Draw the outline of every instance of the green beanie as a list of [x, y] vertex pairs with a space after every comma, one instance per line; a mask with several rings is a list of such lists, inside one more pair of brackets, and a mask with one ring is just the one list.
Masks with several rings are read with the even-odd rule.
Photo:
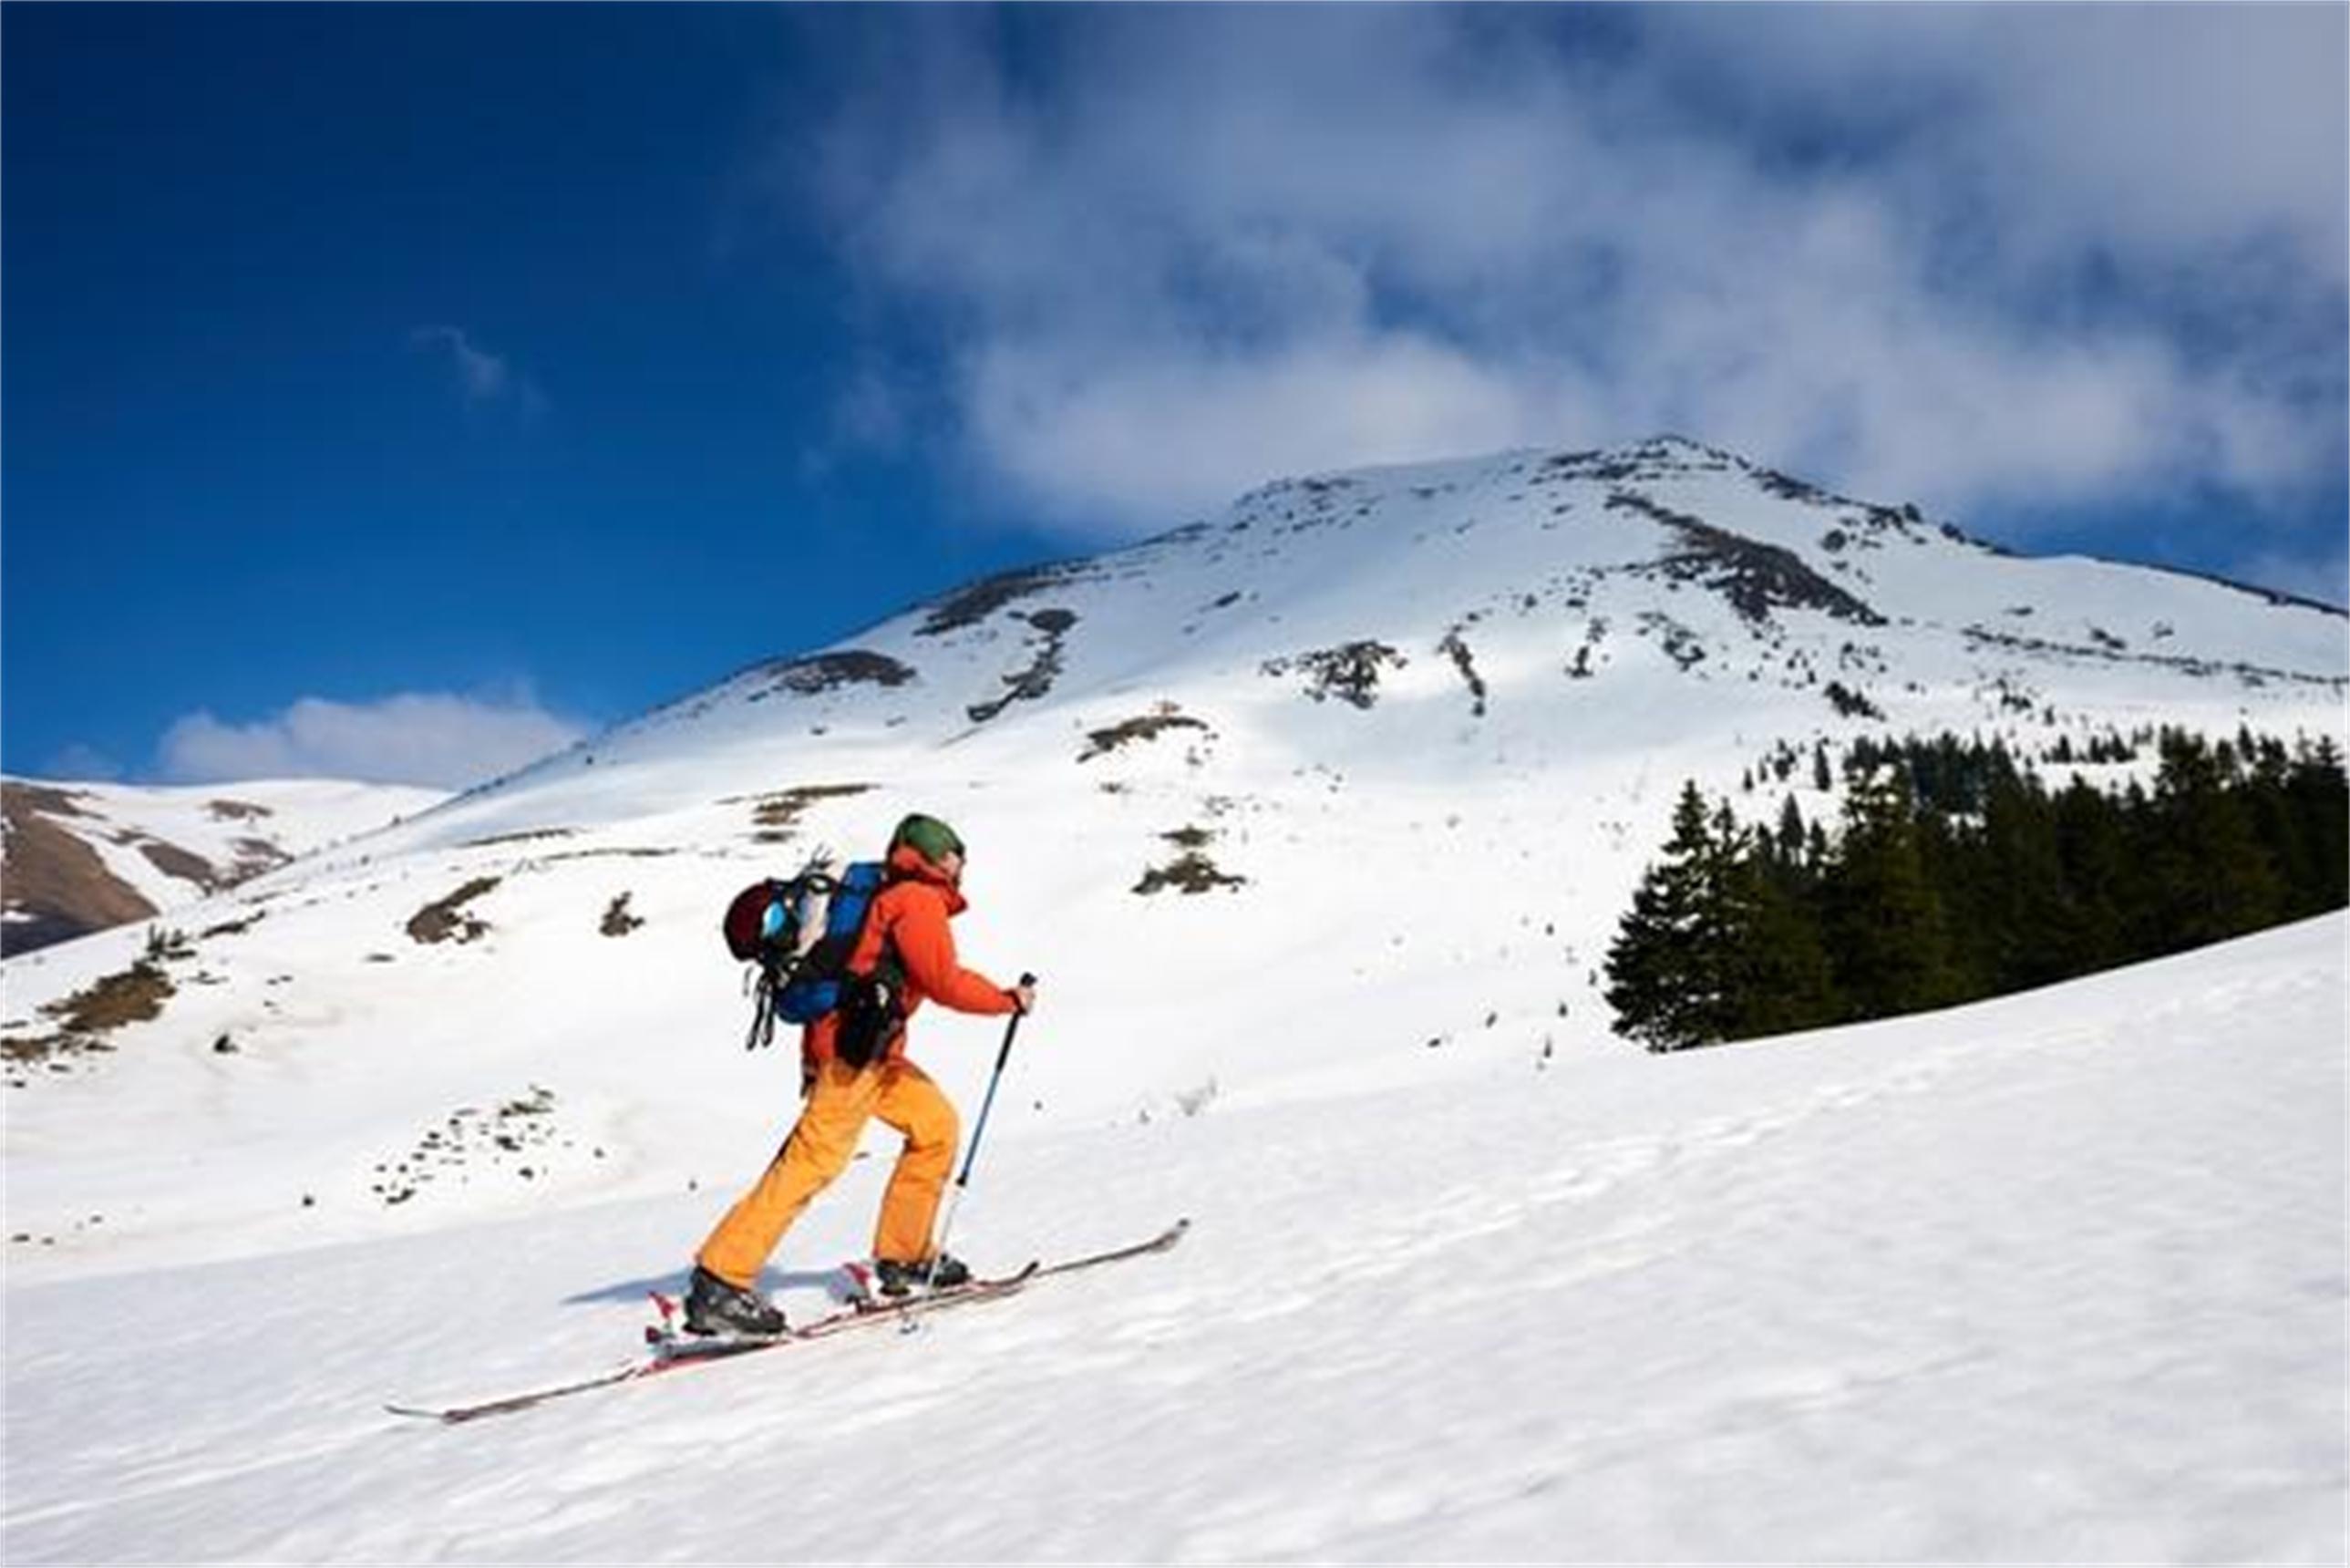
[[963, 842], [947, 824], [931, 816], [917, 814], [908, 815], [898, 826], [891, 837], [889, 848], [892, 853], [901, 846], [910, 846], [933, 865], [939, 865], [948, 854], [964, 854]]

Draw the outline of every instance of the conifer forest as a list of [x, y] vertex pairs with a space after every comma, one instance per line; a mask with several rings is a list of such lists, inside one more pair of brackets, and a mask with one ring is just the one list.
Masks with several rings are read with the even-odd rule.
[[[1841, 756], [1841, 815], [1834, 824], [1805, 820], [1791, 793], [1770, 821], [1744, 821], [1727, 797], [1709, 804], [1693, 782], [1683, 787], [1661, 857], [1644, 875], [1607, 954], [1607, 978], [1619, 1033], [1659, 1053], [1936, 1008], [2035, 987], [2189, 949], [2340, 908], [2350, 901], [2350, 796], [2340, 750], [2330, 738], [2287, 742], [2246, 732], [2218, 741], [2169, 728], [2053, 749], [2045, 759], [2074, 774], [2055, 789], [2001, 742], [1957, 738], [1856, 741]], [[2099, 788], [2074, 767], [2134, 763], [2149, 749], [2158, 763], [2151, 781]], [[1804, 761], [1785, 748], [1746, 779], [1755, 790], [1789, 780]], [[1809, 758], [1810, 783], [1823, 790], [1835, 776], [1824, 743]]]

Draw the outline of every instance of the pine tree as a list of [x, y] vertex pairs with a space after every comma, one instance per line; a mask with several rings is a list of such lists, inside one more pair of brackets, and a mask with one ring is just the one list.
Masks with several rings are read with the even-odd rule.
[[2051, 974], [2061, 979], [2097, 971], [2127, 961], [2133, 950], [2128, 918], [2137, 863], [2131, 853], [2124, 803], [2076, 779], [2053, 802], [2053, 824], [2061, 880], [2065, 891], [2067, 919], [2052, 926], [2043, 940]]
[[1824, 886], [1825, 921], [1838, 990], [1850, 1017], [1873, 1018], [1944, 1005], [1957, 994], [1942, 901], [1926, 874], [1911, 789], [1903, 769], [1888, 765], [1856, 776], [1846, 803], [1844, 833]]
[[1800, 871], [1806, 838], [1805, 825], [1794, 797], [1791, 795], [1784, 798], [1772, 843], [1776, 860], [1782, 867]]
[[1726, 1038], [1740, 1039], [1801, 1030], [1834, 1023], [1840, 1016], [1831, 965], [1814, 909], [1803, 894], [1803, 868], [1774, 851], [1771, 836], [1756, 833], [1747, 852], [1736, 857], [1730, 868], [1725, 961], [1729, 976]]
[[1984, 992], [1993, 994], [2044, 985], [2069, 976], [2068, 933], [2082, 917], [2064, 875], [2055, 811], [2037, 781], [2009, 767], [1993, 772], [1984, 800], [1980, 864], [1970, 882], [1975, 895], [1968, 919], [1981, 926], [1981, 950], [1989, 958]]
[[1645, 871], [1607, 956], [1607, 1000], [1617, 1013], [1617, 1031], [1657, 1051], [1677, 1050], [1725, 1038], [1727, 1019], [1723, 941], [1728, 859], [1694, 781], [1687, 784], [1676, 805], [1672, 833], [1660, 861]]
[[2167, 730], [2160, 740], [2161, 764], [2153, 802], [2157, 833], [2153, 841], [2158, 925], [2155, 952], [2177, 952], [2260, 929], [2275, 922], [2284, 904], [2282, 882], [2259, 837], [2236, 778], [2234, 748], [2224, 742], [2215, 749], [2190, 733]]
[[2281, 744], [2272, 740], [2255, 742], [2247, 732], [2240, 732], [2240, 754], [2246, 767], [2241, 784], [2247, 817], [2279, 880], [2278, 919], [2291, 919], [2319, 912], [2325, 905], [2309, 902], [2308, 851], [2303, 840], [2303, 824], [2292, 794], [2292, 762]]
[[2301, 846], [2301, 858], [2291, 867], [2296, 913], [2308, 914], [2344, 907], [2350, 899], [2350, 780], [2346, 780], [2342, 752], [2330, 735], [2301, 747], [2287, 771], [2284, 784]]

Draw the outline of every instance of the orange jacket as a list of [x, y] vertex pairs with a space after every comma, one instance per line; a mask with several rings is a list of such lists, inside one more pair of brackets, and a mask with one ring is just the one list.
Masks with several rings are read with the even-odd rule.
[[[982, 974], [960, 965], [949, 921], [969, 906], [957, 887], [910, 846], [901, 846], [888, 861], [889, 881], [875, 898], [847, 966], [852, 972], [866, 973], [880, 960], [885, 943], [893, 949], [905, 974], [903, 1006], [908, 1020], [929, 999], [956, 1011], [980, 1014], [1004, 1014], [1017, 1010], [1014, 994]], [[834, 1059], [838, 1014], [827, 1014], [807, 1026], [803, 1036], [804, 1062], [816, 1066]], [[886, 1049], [889, 1060], [903, 1056], [907, 1032], [901, 1027]]]

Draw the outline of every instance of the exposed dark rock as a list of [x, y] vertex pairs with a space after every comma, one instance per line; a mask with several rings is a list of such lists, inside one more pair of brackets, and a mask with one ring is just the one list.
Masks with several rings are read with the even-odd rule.
[[1279, 679], [1296, 668], [1309, 676], [1305, 693], [1318, 702], [1333, 696], [1364, 711], [1375, 705], [1380, 671], [1383, 667], [1405, 668], [1409, 659], [1391, 646], [1365, 639], [1335, 647], [1263, 661], [1262, 672]]
[[1707, 652], [1701, 641], [1691, 629], [1659, 612], [1642, 612], [1638, 618], [1641, 630], [1656, 636], [1664, 652], [1684, 672], [1706, 659]]
[[1181, 713], [1171, 704], [1162, 704], [1159, 711], [1087, 732], [1087, 746], [1076, 759], [1080, 763], [1121, 748], [1133, 742], [1152, 740], [1170, 730], [1185, 729], [1211, 732], [1205, 722]]
[[1461, 674], [1471, 695], [1473, 715], [1482, 719], [1487, 712], [1488, 688], [1475, 667], [1471, 651], [1461, 634], [1460, 628], [1454, 628], [1439, 644], [1439, 650], [1448, 655]]
[[487, 933], [488, 923], [463, 911], [463, 906], [497, 888], [501, 877], [481, 877], [471, 880], [448, 896], [422, 908], [408, 922], [405, 929], [411, 939], [421, 944], [436, 944], [443, 941], [470, 942]]
[[611, 938], [623, 937], [644, 925], [644, 920], [629, 910], [632, 894], [623, 892], [614, 898], [604, 913], [599, 925], [600, 934]]
[[958, 589], [931, 604], [928, 618], [916, 631], [916, 636], [937, 636], [975, 625], [1005, 606], [1020, 598], [1040, 593], [1060, 584], [1087, 580], [1100, 569], [1086, 562], [1067, 562], [1013, 570], [993, 575]]
[[781, 691], [804, 696], [819, 694], [852, 685], [871, 685], [894, 689], [916, 679], [916, 670], [889, 656], [864, 649], [847, 649], [776, 661], [759, 668], [758, 673], [770, 679], [770, 684], [749, 695], [747, 701], [757, 701]]
[[1655, 569], [1676, 580], [1700, 582], [1723, 595], [1750, 624], [1767, 625], [1775, 607], [1816, 609], [1837, 618], [1872, 626], [1887, 625], [1885, 618], [1857, 597], [1823, 578], [1792, 551], [1735, 534], [1659, 504], [1642, 494], [1619, 491], [1608, 496], [1607, 507], [1647, 514], [1679, 536], [1682, 549], [1659, 562]]
[[1220, 888], [1236, 888], [1246, 885], [1246, 878], [1223, 872], [1205, 852], [1214, 836], [1212, 831], [1191, 825], [1159, 835], [1182, 852], [1165, 866], [1148, 868], [1131, 891], [1139, 896], [1150, 896], [1170, 888], [1187, 895], [1203, 894]]
[[1754, 478], [1757, 484], [1766, 491], [1783, 499], [1834, 505], [1841, 499], [1814, 484], [1772, 469], [1761, 468], [1754, 471]]
[[390, 1207], [413, 1200], [437, 1181], [491, 1174], [511, 1163], [519, 1179], [536, 1179], [542, 1167], [509, 1159], [533, 1150], [573, 1147], [556, 1116], [556, 1097], [553, 1091], [534, 1084], [526, 1096], [511, 1100], [486, 1114], [473, 1106], [461, 1106], [447, 1116], [440, 1127], [427, 1130], [407, 1155], [376, 1164], [371, 1192], [382, 1203]]
[[1034, 611], [1025, 618], [1029, 625], [1043, 636], [1029, 666], [1001, 678], [1007, 690], [1003, 695], [991, 701], [970, 705], [965, 711], [973, 723], [982, 723], [995, 717], [1014, 701], [1036, 700], [1046, 694], [1062, 670], [1065, 637], [1079, 619], [1075, 613], [1065, 609], [1051, 608]]

